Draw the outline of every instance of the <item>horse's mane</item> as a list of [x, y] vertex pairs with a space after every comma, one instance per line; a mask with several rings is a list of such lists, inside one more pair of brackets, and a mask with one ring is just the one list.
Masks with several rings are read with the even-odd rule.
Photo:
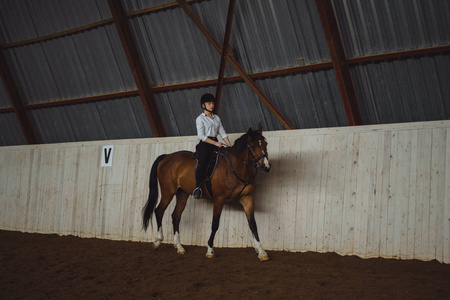
[[260, 138], [265, 138], [257, 131], [255, 131], [250, 128], [247, 133], [246, 133], [236, 140], [233, 146], [237, 153], [241, 153], [247, 146], [247, 141], [249, 137], [251, 141], [256, 140]]

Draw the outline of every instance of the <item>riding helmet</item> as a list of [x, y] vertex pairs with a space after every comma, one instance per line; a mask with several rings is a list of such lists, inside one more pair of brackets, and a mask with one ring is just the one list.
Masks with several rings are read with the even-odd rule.
[[210, 93], [206, 93], [202, 95], [201, 100], [201, 106], [203, 109], [203, 104], [207, 102], [216, 102], [216, 101], [215, 97], [211, 94]]

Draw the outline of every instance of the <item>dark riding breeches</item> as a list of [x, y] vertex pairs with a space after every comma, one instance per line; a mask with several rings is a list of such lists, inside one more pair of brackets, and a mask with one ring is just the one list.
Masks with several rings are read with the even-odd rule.
[[[197, 164], [195, 172], [196, 187], [200, 187], [203, 182], [205, 178], [208, 167], [215, 150], [218, 148], [211, 144], [201, 141], [196, 145], [196, 154]], [[218, 141], [217, 138], [208, 137], [214, 141]]]

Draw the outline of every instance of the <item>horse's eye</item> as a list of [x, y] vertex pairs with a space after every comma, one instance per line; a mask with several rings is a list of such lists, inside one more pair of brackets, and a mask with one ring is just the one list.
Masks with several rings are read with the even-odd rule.
[[254, 150], [255, 148], [255, 146], [253, 145], [251, 145], [251, 149]]

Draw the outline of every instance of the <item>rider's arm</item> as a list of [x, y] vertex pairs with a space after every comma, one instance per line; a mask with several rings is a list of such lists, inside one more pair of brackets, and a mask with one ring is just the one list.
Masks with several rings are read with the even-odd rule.
[[220, 148], [221, 147], [223, 146], [222, 143], [217, 141], [217, 142], [213, 140], [208, 137], [204, 142], [208, 143]]
[[226, 144], [230, 147], [232, 147], [231, 143], [228, 137], [226, 137], [222, 140], [224, 140]]

